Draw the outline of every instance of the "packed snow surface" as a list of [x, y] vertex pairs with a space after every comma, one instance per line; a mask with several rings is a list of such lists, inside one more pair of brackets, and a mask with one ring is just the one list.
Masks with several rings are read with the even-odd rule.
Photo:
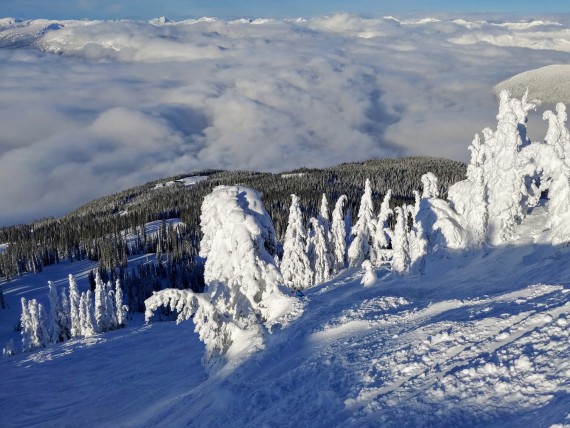
[[[382, 269], [376, 269], [377, 281], [365, 288], [361, 283], [363, 272], [352, 268], [326, 284], [305, 291], [303, 316], [266, 338], [265, 348], [237, 366], [231, 366], [208, 377], [199, 361], [205, 349], [189, 326], [166, 322], [145, 325], [137, 313], [127, 328], [87, 339], [73, 340], [41, 350], [0, 359], [1, 426], [181, 426], [351, 426], [493, 426], [569, 424], [570, 418], [570, 252], [568, 247], [556, 248], [541, 241], [547, 223], [545, 207], [539, 206], [526, 218], [509, 245], [476, 252], [428, 256], [425, 276], [401, 277]], [[12, 327], [17, 323], [19, 298], [47, 296], [46, 280], [53, 280], [58, 287], [64, 286], [68, 272], [76, 273], [81, 288], [86, 286], [85, 274], [92, 264], [82, 262], [49, 267], [36, 276], [27, 275], [3, 285], [10, 309], [0, 312], [0, 343], [17, 336]]]

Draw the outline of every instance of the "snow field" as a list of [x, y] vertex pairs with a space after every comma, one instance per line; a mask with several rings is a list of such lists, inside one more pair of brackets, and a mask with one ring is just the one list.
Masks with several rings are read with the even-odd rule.
[[[53, 426], [86, 424], [92, 426], [253, 426], [303, 426], [310, 420], [312, 426], [461, 426], [568, 423], [570, 364], [570, 290], [568, 286], [570, 256], [566, 251], [551, 259], [552, 249], [530, 242], [541, 235], [545, 210], [535, 210], [518, 229], [523, 238], [509, 246], [469, 255], [449, 255], [449, 259], [427, 260], [428, 273], [421, 277], [401, 277], [378, 267], [376, 284], [367, 288], [360, 284], [363, 272], [353, 269], [343, 271], [336, 279], [307, 291], [301, 299], [305, 309], [300, 318], [266, 338], [263, 350], [230, 364], [208, 378], [200, 362], [204, 349], [190, 323], [155, 323], [144, 326], [142, 316], [136, 315], [126, 328], [87, 339], [73, 340], [38, 351], [0, 359], [0, 370], [3, 374], [0, 397], [4, 404], [0, 419], [1, 426]], [[20, 295], [47, 295], [46, 279], [89, 270], [86, 265], [75, 263], [47, 268], [37, 276], [25, 276], [12, 282], [5, 294], [11, 308]], [[10, 311], [0, 311], [3, 343]], [[79, 287], [87, 285], [80, 274]]]

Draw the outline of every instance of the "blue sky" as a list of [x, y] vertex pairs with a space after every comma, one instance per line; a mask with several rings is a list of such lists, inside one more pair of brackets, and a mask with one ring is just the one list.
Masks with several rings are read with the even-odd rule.
[[28, 19], [42, 17], [56, 19], [86, 18], [99, 19], [116, 19], [120, 18], [147, 19], [164, 15], [175, 20], [194, 17], [211, 16], [227, 19], [239, 17], [273, 17], [277, 18], [302, 16], [307, 17], [338, 12], [347, 12], [368, 15], [432, 13], [449, 13], [453, 14], [484, 13], [515, 14], [533, 16], [545, 14], [570, 13], [570, 1], [566, 0], [431, 0], [356, 0], [348, 1], [330, 0], [326, 1], [290, 0], [165, 0], [161, 1], [151, 0], [0, 0], [0, 16], [11, 16], [23, 19]]

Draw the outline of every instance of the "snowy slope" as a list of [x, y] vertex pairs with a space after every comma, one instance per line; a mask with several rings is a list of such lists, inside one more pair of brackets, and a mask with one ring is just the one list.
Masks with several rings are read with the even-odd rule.
[[556, 102], [570, 103], [570, 65], [562, 64], [555, 64], [524, 72], [502, 82], [495, 86], [495, 90], [497, 94], [504, 89], [509, 90], [514, 97], [521, 97], [528, 88], [532, 98], [548, 103], [558, 103]]
[[[224, 370], [208, 378], [199, 362], [204, 350], [188, 322], [178, 325], [168, 322], [144, 326], [139, 316], [127, 328], [87, 340], [75, 340], [40, 351], [0, 359], [1, 426], [155, 426], [377, 426], [474, 425], [496, 426], [570, 424], [570, 254], [567, 249], [555, 249], [542, 242], [545, 209], [538, 206], [519, 228], [517, 239], [507, 247], [427, 261], [427, 275], [417, 278], [402, 278], [379, 269], [377, 285], [365, 289], [360, 284], [361, 272], [350, 269], [331, 282], [307, 291], [304, 316], [269, 338], [265, 349], [236, 368]], [[36, 280], [26, 276], [6, 286], [6, 298], [12, 306], [21, 294], [38, 295]], [[56, 278], [60, 267], [48, 268], [39, 276], [43, 279]], [[12, 312], [0, 311], [1, 326], [14, 321]], [[79, 272], [87, 267], [75, 264], [64, 267]], [[0, 337], [2, 344], [9, 334], [4, 328]]]

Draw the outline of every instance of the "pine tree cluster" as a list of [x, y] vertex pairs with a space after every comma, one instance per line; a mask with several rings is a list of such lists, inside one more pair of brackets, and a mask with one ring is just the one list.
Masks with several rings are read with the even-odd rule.
[[[73, 338], [86, 337], [120, 328], [126, 325], [128, 307], [123, 304], [123, 293], [119, 280], [113, 287], [110, 281], [106, 285], [97, 273], [95, 280], [96, 284], [94, 293], [90, 290], [79, 293], [74, 277], [69, 274], [69, 291], [67, 295], [63, 289], [60, 295], [54, 284], [49, 282], [49, 311], [35, 299], [27, 301], [23, 296], [21, 300], [22, 310], [20, 321], [20, 327], [22, 339], [22, 351], [30, 351]], [[10, 354], [14, 352], [13, 345], [9, 345], [5, 353]]]

